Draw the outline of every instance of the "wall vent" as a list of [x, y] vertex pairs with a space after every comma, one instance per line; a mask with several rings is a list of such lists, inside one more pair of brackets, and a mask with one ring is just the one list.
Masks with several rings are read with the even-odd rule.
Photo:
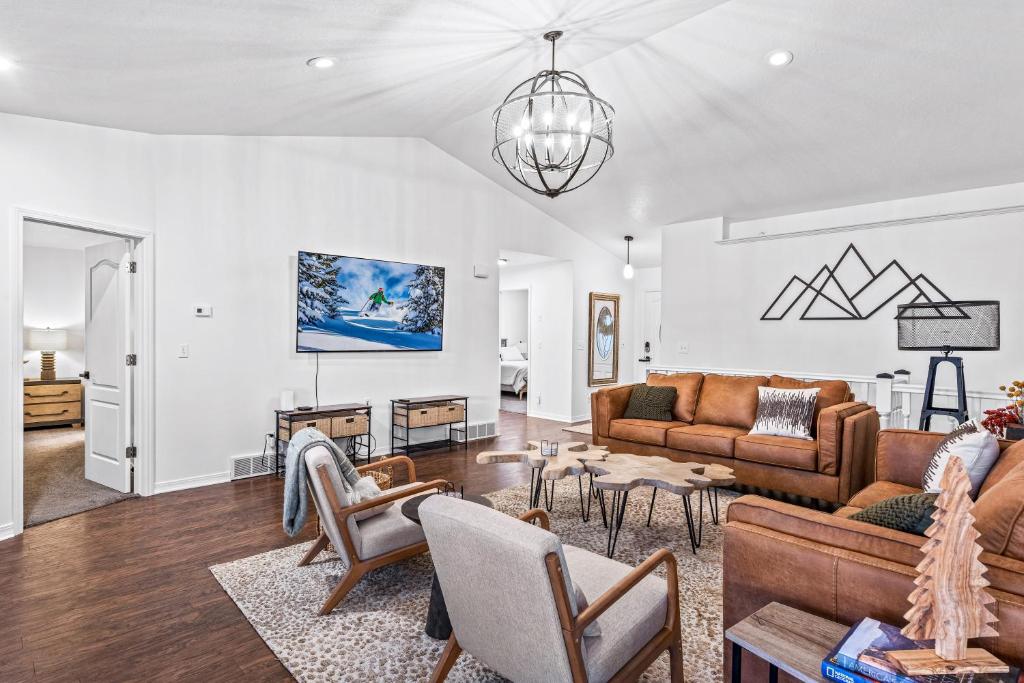
[[[493, 437], [496, 433], [496, 423], [492, 422], [476, 423], [468, 425], [468, 438], [470, 441]], [[460, 436], [457, 432], [453, 432], [453, 437], [460, 441]]]
[[272, 467], [273, 461], [272, 455], [265, 458], [261, 455], [240, 455], [231, 458], [231, 479], [234, 480], [269, 474], [273, 471]]

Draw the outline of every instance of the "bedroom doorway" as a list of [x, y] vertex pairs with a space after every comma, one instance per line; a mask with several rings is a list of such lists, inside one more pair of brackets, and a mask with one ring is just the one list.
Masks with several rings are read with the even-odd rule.
[[17, 289], [10, 322], [17, 333], [12, 350], [15, 372], [11, 420], [16, 426], [13, 449], [12, 507], [15, 535], [25, 528], [152, 492], [151, 432], [150, 409], [152, 402], [152, 278], [153, 246], [150, 233], [17, 208], [11, 234], [12, 249], [10, 270]]
[[498, 351], [500, 372], [498, 391], [500, 409], [507, 415], [524, 413], [530, 417], [572, 423], [573, 373], [574, 354], [573, 333], [574, 310], [573, 295], [574, 289], [573, 262], [537, 254], [503, 250], [499, 252], [500, 258], [498, 295], [499, 325]]
[[522, 414], [528, 414], [529, 368], [530, 346], [529, 342], [530, 304], [530, 288], [499, 290], [499, 341], [500, 381], [500, 410]]

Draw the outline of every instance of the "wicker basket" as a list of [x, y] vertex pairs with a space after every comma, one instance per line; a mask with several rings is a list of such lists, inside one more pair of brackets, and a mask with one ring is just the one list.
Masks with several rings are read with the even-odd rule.
[[368, 434], [368, 425], [369, 421], [367, 416], [363, 414], [357, 414], [348, 416], [334, 417], [331, 420], [332, 426], [330, 436], [335, 438]]
[[438, 422], [441, 424], [448, 424], [462, 422], [465, 420], [465, 408], [462, 404], [456, 403], [447, 403], [437, 407], [439, 418]]
[[[394, 474], [392, 465], [384, 465], [368, 471], [366, 475], [373, 478], [382, 491], [392, 488], [394, 480], [393, 478]], [[319, 516], [317, 517], [316, 532], [318, 537], [325, 532]], [[332, 543], [329, 543], [327, 547], [328, 551], [334, 552], [335, 550]]]
[[438, 425], [439, 411], [438, 406], [432, 405], [425, 405], [406, 410], [406, 412], [396, 411], [394, 420], [396, 424], [404, 427], [413, 428]]

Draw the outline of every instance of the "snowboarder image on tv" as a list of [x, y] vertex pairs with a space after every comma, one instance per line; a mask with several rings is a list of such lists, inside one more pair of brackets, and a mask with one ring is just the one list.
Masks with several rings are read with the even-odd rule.
[[300, 352], [363, 351], [441, 351], [444, 309], [444, 267], [433, 266], [305, 252], [299, 252], [298, 259], [296, 351]]
[[394, 305], [393, 301], [387, 299], [383, 287], [379, 287], [377, 291], [371, 294], [364, 306], [364, 311], [360, 314], [365, 317], [380, 310], [380, 309], [383, 304]]

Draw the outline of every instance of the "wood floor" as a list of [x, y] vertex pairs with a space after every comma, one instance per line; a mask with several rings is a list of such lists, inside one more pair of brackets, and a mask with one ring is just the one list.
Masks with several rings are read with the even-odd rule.
[[[282, 481], [272, 477], [259, 478], [130, 500], [28, 529], [22, 536], [0, 543], [0, 681], [167, 681], [288, 681], [289, 675], [216, 582], [207, 567], [313, 538], [312, 521], [297, 540], [286, 537], [281, 529]], [[416, 456], [419, 479], [443, 478], [465, 486], [466, 493], [484, 493], [529, 481], [529, 470], [520, 464], [476, 465], [476, 451], [518, 447], [527, 439], [584, 440], [588, 437], [560, 431], [563, 424], [500, 412], [500, 438], [471, 443], [468, 454], [464, 450]]]

